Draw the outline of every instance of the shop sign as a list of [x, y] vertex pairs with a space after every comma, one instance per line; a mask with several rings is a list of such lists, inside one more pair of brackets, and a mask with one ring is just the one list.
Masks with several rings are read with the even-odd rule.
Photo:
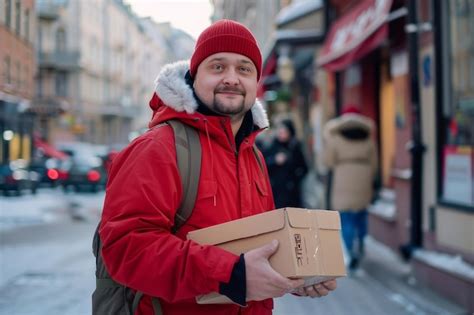
[[446, 201], [470, 205], [474, 205], [474, 190], [473, 182], [474, 178], [473, 169], [473, 149], [468, 146], [457, 146], [447, 145], [444, 149], [443, 192], [443, 199]]
[[362, 2], [349, 13], [336, 21], [331, 28], [329, 35], [322, 49], [320, 57], [318, 59], [318, 64], [323, 65], [333, 60], [338, 58], [360, 46], [368, 38], [378, 30], [386, 22], [392, 2], [392, 0], [367, 0]]

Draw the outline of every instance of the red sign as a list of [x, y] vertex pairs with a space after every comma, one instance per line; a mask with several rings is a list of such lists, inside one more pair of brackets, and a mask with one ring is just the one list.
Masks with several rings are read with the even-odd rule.
[[332, 24], [330, 31], [326, 39], [317, 61], [319, 66], [322, 66], [328, 70], [333, 71], [341, 70], [351, 63], [360, 58], [378, 46], [383, 39], [386, 38], [388, 32], [386, 22], [391, 9], [392, 0], [365, 0], [345, 15]]

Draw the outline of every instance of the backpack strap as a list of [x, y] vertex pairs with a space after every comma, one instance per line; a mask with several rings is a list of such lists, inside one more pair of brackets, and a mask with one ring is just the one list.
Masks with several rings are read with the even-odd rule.
[[[138, 290], [135, 294], [132, 304], [132, 310], [131, 314], [134, 315], [138, 307], [140, 301], [143, 296], [143, 292], [139, 291]], [[155, 313], [156, 315], [156, 311], [155, 309]]]
[[[197, 130], [177, 120], [171, 120], [166, 123], [172, 127], [174, 134], [177, 159], [177, 163], [180, 175], [183, 194], [183, 198], [179, 207], [175, 215], [175, 222], [172, 231], [173, 235], [183, 225], [190, 216], [193, 210], [197, 194], [200, 175], [201, 161], [201, 147], [199, 137]], [[152, 304], [155, 315], [161, 315], [163, 314], [160, 302], [158, 298], [152, 296]], [[139, 303], [144, 293], [137, 290], [132, 305], [132, 315], [137, 310]]]
[[[137, 291], [134, 297], [132, 304], [131, 315], [133, 315], [135, 314], [138, 307], [140, 301], [143, 296], [143, 292], [139, 291]], [[152, 305], [154, 313], [154, 315], [163, 315], [163, 311], [162, 310], [161, 305], [158, 299], [154, 297], [152, 297]]]
[[174, 234], [186, 221], [190, 216], [194, 207], [199, 183], [201, 163], [201, 156], [202, 154], [198, 131], [195, 129], [177, 120], [172, 120], [167, 122], [173, 129], [174, 133], [178, 168], [180, 173], [183, 194], [183, 198], [175, 216], [175, 223], [173, 229]]
[[162, 315], [163, 313], [161, 306], [161, 305], [158, 298], [152, 297], [152, 304], [154, 312], [154, 315]]

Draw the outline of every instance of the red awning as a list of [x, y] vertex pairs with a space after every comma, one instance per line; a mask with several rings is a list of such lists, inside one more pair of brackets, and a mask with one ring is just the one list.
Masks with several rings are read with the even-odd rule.
[[46, 156], [59, 159], [66, 159], [68, 156], [64, 153], [56, 149], [56, 148], [49, 144], [36, 137], [35, 136], [34, 142], [34, 146], [38, 149], [42, 150], [45, 156]]
[[318, 65], [330, 71], [339, 71], [368, 53], [378, 46], [388, 35], [388, 26], [386, 22], [391, 9], [392, 0], [365, 0], [358, 5], [347, 14], [343, 16], [333, 23], [317, 60]]
[[258, 83], [257, 92], [257, 96], [258, 98], [262, 98], [265, 92], [265, 89], [264, 82], [267, 77], [272, 74], [275, 73], [276, 69], [277, 62], [277, 58], [275, 53], [272, 53], [267, 59], [264, 63], [262, 70], [261, 78], [259, 82]]

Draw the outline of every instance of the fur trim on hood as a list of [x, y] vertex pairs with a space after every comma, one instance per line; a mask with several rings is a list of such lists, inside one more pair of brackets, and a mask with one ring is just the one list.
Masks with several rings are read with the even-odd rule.
[[373, 133], [374, 125], [371, 119], [360, 114], [350, 113], [338, 117], [328, 121], [324, 128], [324, 134], [326, 137], [339, 131], [344, 130], [356, 128], [360, 128], [365, 130], [369, 133]]
[[[193, 92], [185, 80], [185, 75], [189, 68], [189, 61], [181, 61], [167, 65], [162, 69], [155, 81], [155, 92], [165, 105], [179, 112], [185, 111], [186, 113], [191, 114], [195, 112], [198, 106], [198, 104], [193, 96]], [[266, 111], [257, 99], [251, 109], [254, 122], [259, 128], [264, 128], [269, 127], [269, 123]]]

